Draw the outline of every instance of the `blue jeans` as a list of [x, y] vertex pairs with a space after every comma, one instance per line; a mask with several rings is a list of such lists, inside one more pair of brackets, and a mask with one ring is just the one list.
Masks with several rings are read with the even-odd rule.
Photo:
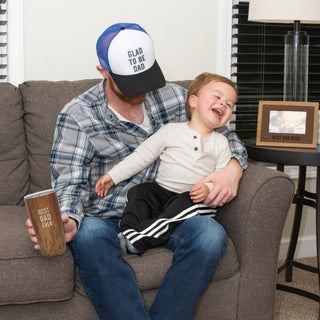
[[122, 257], [122, 251], [117, 235], [119, 227], [119, 218], [105, 219], [94, 217], [84, 217], [81, 227], [70, 245], [75, 261], [79, 268], [79, 276], [89, 297], [101, 320], [105, 319], [120, 320], [142, 320], [146, 319], [159, 320], [187, 320], [192, 318], [197, 301], [209, 282], [219, 262], [225, 251], [227, 242], [227, 236], [222, 226], [214, 219], [204, 216], [196, 216], [182, 222], [163, 246], [174, 252], [172, 264], [165, 276], [156, 298], [149, 311], [146, 307], [136, 283], [135, 273], [132, 268]]

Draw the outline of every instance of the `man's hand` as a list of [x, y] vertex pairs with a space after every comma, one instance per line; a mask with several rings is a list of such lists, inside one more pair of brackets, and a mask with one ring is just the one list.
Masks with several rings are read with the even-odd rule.
[[236, 197], [238, 191], [239, 183], [243, 173], [242, 167], [241, 167], [236, 159], [232, 158], [226, 166], [226, 167], [216, 172], [211, 174], [206, 178], [201, 181], [202, 183], [211, 182], [215, 185], [214, 186], [204, 203], [210, 206], [223, 206], [224, 204], [229, 202]]
[[190, 196], [191, 200], [195, 203], [199, 203], [204, 201], [208, 197], [209, 193], [209, 188], [206, 184], [202, 183], [197, 183], [195, 184], [194, 184], [190, 191]]
[[[71, 218], [64, 214], [62, 214], [61, 217], [63, 225], [66, 243], [70, 242], [73, 238], [77, 232], [77, 224], [75, 220]], [[32, 225], [30, 218], [28, 218], [26, 222], [26, 224], [28, 228], [28, 232], [30, 236], [31, 242], [35, 243], [34, 247], [37, 251], [38, 250], [40, 249], [40, 245], [38, 243], [35, 232]]]
[[95, 192], [96, 192], [98, 196], [102, 197], [106, 196], [109, 190], [114, 184], [114, 182], [111, 177], [107, 172], [106, 174], [101, 177], [96, 184], [95, 188]]

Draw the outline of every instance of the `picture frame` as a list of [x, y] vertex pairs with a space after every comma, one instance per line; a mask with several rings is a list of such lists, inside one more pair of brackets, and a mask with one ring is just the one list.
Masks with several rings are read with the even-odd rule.
[[318, 117], [319, 103], [317, 102], [304, 102], [282, 101], [265, 101], [263, 100], [259, 102], [256, 145], [261, 146], [295, 147], [306, 148], [317, 148], [317, 143]]

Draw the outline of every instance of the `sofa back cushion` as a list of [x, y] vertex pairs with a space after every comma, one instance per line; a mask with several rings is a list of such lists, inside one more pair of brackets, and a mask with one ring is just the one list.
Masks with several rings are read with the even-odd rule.
[[[29, 174], [30, 186], [29, 193], [51, 188], [51, 181], [49, 163], [49, 159], [51, 151], [55, 127], [58, 114], [63, 107], [71, 100], [101, 81], [101, 79], [86, 79], [88, 80], [70, 81], [29, 81], [25, 82], [19, 86], [22, 97], [24, 113], [24, 122], [29, 164]], [[185, 87], [189, 87], [190, 81], [175, 81], [175, 83]]]
[[29, 156], [30, 184], [30, 192], [34, 192], [46, 189], [51, 188], [51, 182], [49, 164], [49, 159], [51, 151], [55, 126], [58, 114], [63, 107], [72, 99], [96, 84], [102, 80], [96, 79], [89, 79], [91, 80], [69, 81], [61, 81], [57, 82], [51, 81], [27, 81], [19, 86], [23, 100], [25, 128], [28, 152]]
[[0, 83], [0, 169], [1, 173], [0, 196], [0, 205], [19, 205], [23, 204], [23, 198], [29, 189], [29, 183], [28, 166], [26, 145], [24, 129], [23, 117], [22, 100], [20, 92], [16, 87], [9, 83]]

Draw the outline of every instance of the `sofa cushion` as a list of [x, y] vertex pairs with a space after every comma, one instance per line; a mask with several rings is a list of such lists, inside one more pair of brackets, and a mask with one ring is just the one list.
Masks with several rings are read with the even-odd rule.
[[[171, 265], [173, 254], [171, 251], [163, 248], [155, 248], [157, 249], [149, 250], [141, 256], [131, 255], [127, 255], [125, 258], [128, 263], [132, 266], [136, 273], [137, 280], [140, 290], [146, 290], [159, 288], [164, 277], [167, 271]], [[212, 280], [217, 281], [229, 278], [239, 272], [239, 263], [235, 249], [231, 240], [228, 240], [227, 249], [225, 254], [221, 260], [214, 276]]]
[[69, 250], [60, 256], [50, 258], [44, 257], [38, 251], [34, 249], [27, 232], [27, 229], [25, 224], [27, 216], [25, 207], [15, 206], [0, 206], [0, 232], [1, 236], [0, 247], [1, 256], [0, 259], [0, 281], [1, 285], [0, 298], [0, 305], [33, 303], [38, 302], [68, 300], [73, 296], [74, 290], [74, 264], [72, 255]]
[[27, 155], [24, 129], [23, 118], [22, 99], [19, 90], [14, 86], [9, 83], [0, 83], [0, 161], [1, 165], [0, 169], [1, 173], [0, 196], [0, 205], [17, 205], [23, 204], [23, 196], [28, 192], [29, 186], [29, 181]]
[[27, 81], [19, 86], [23, 99], [24, 116], [27, 145], [29, 153], [29, 157], [31, 192], [34, 192], [50, 188], [51, 186], [49, 163], [49, 158], [51, 151], [55, 126], [58, 114], [65, 104], [66, 104], [75, 97], [101, 81], [98, 79], [89, 79], [91, 80], [69, 81], [60, 81], [56, 82], [50, 81]]
[[[141, 290], [150, 290], [159, 288], [166, 273], [171, 265], [173, 254], [170, 250], [161, 247], [149, 250], [148, 250], [141, 256], [131, 254], [125, 255], [125, 259], [133, 268], [135, 272], [138, 285]], [[229, 279], [240, 273], [238, 258], [232, 241], [228, 239], [226, 252], [221, 260], [211, 281], [217, 281]], [[86, 295], [80, 280], [77, 271], [76, 280], [76, 291], [82, 295]]]

